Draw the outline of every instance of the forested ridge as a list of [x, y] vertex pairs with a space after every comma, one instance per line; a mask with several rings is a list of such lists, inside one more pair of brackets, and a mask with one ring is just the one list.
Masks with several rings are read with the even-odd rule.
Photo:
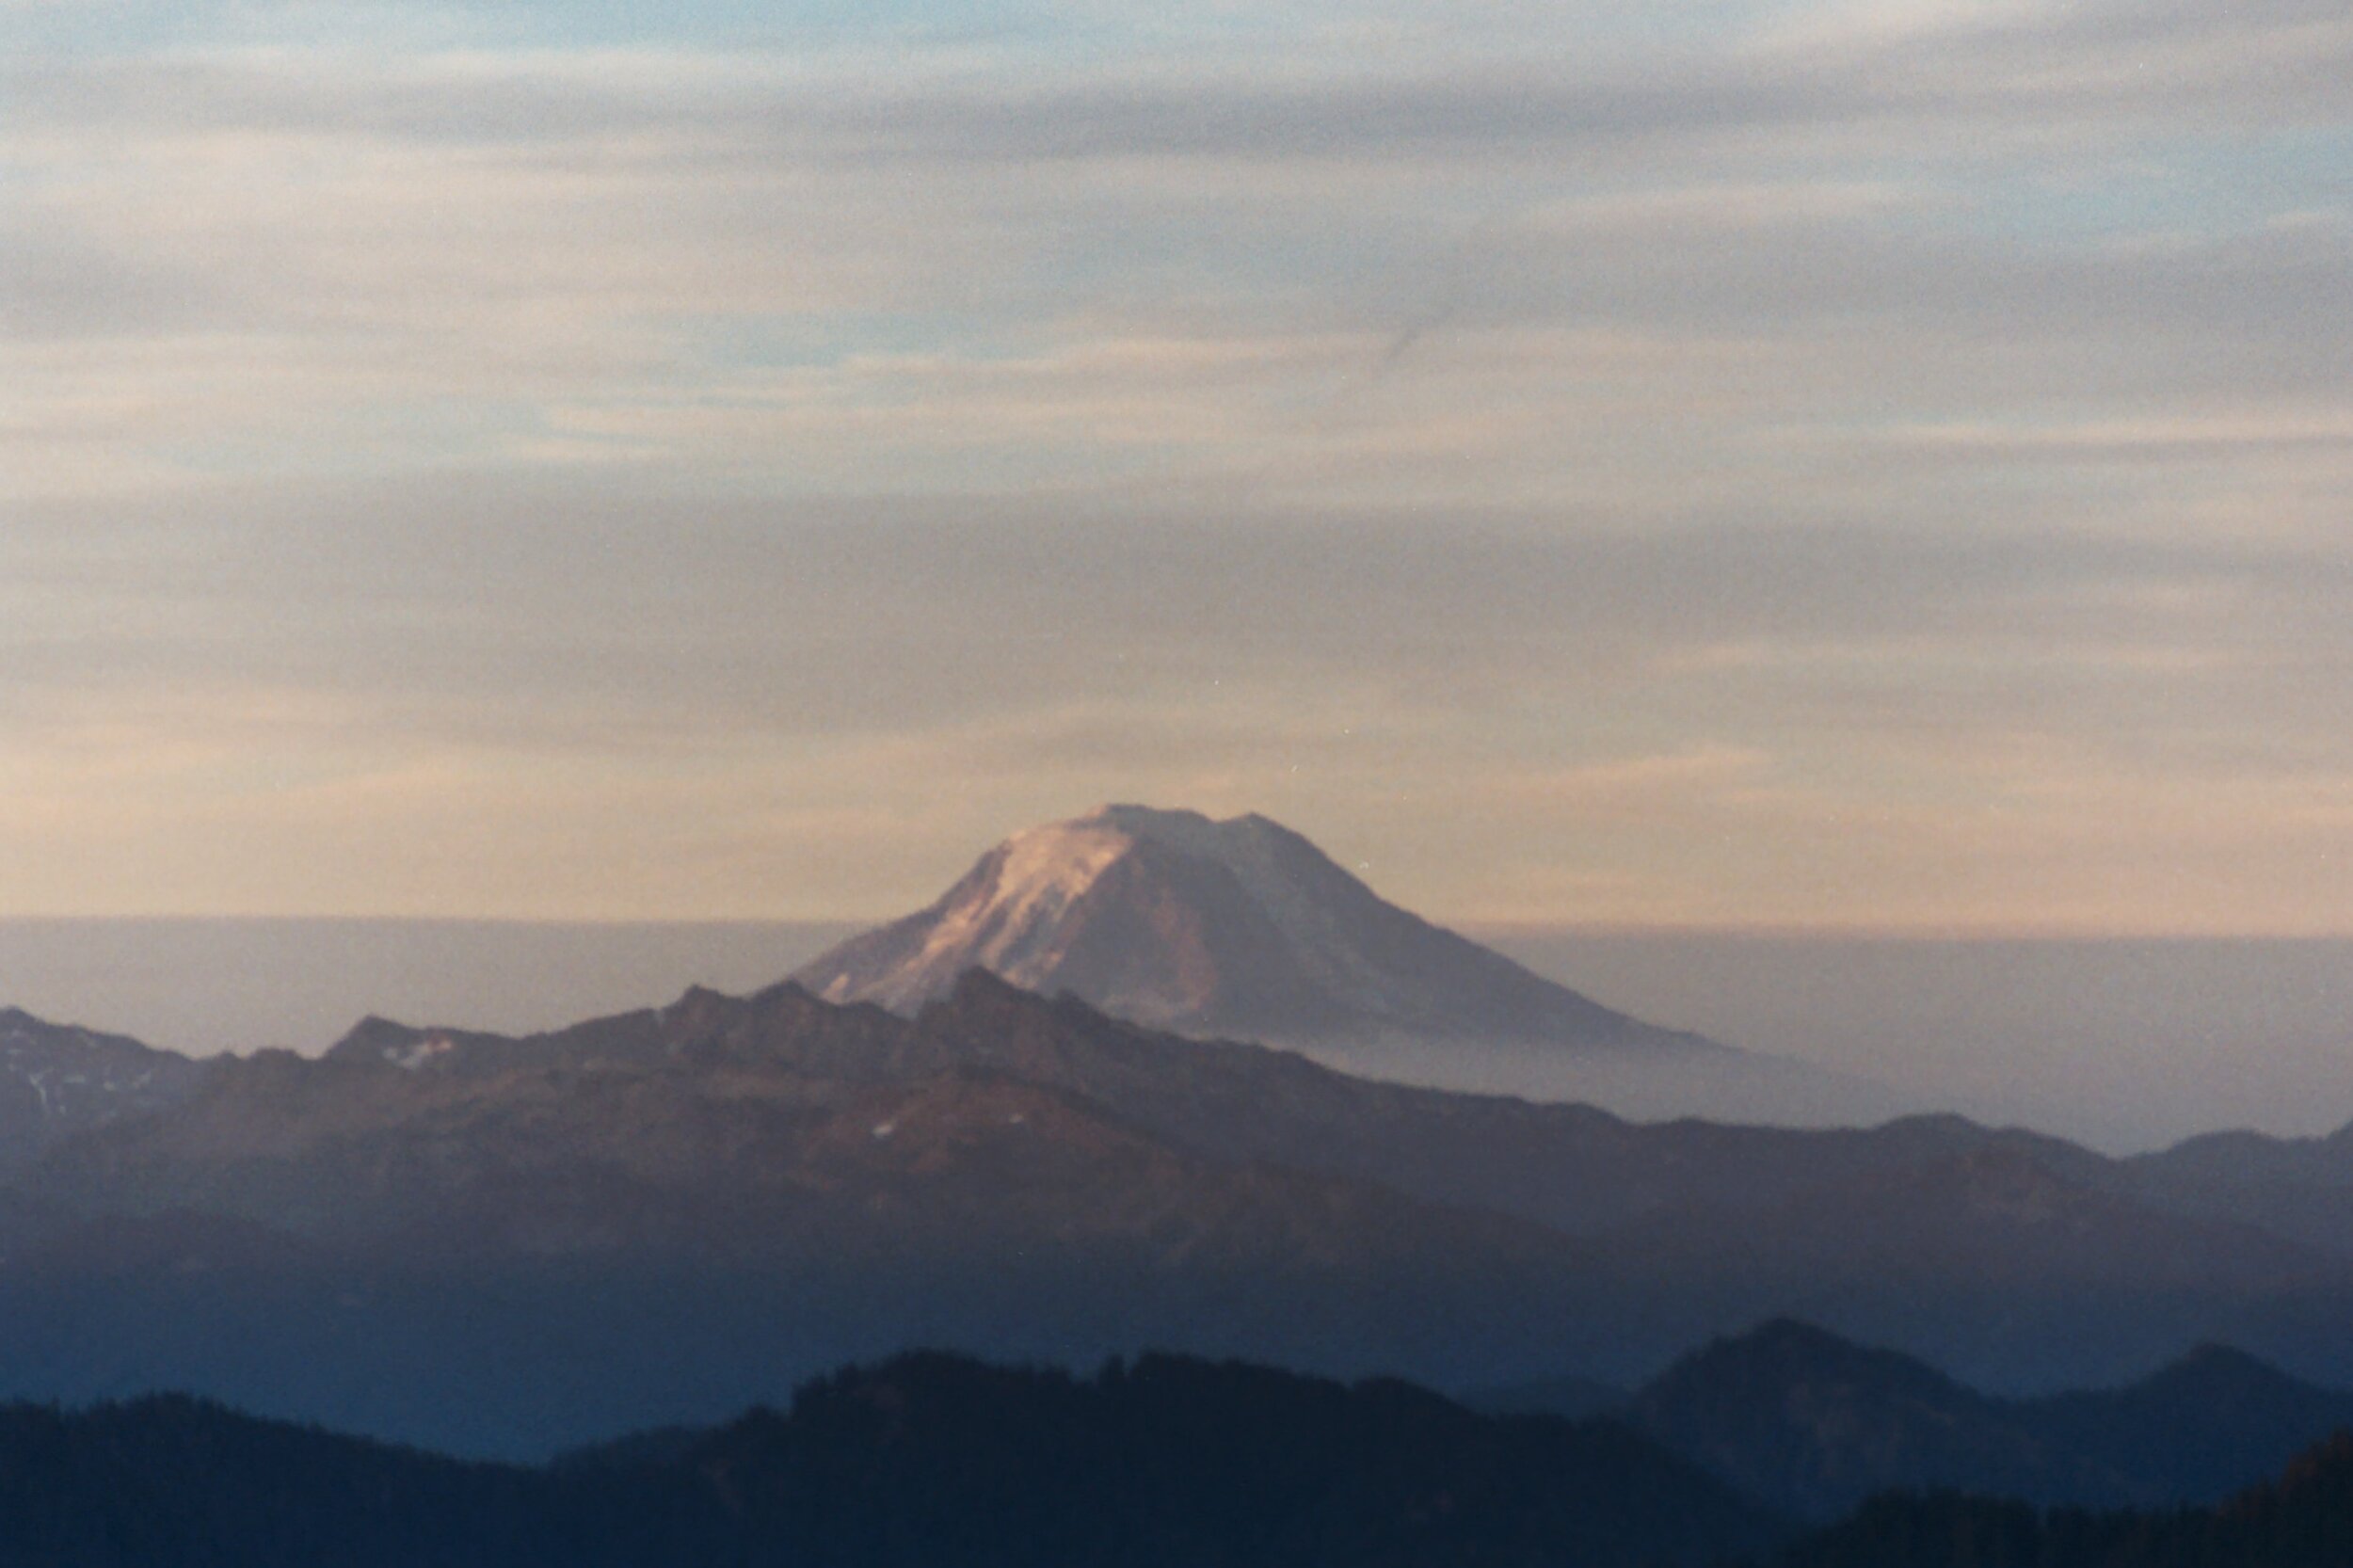
[[1480, 1413], [1401, 1382], [1341, 1384], [1241, 1364], [1155, 1355], [1111, 1364], [1091, 1378], [922, 1352], [810, 1383], [786, 1410], [756, 1409], [724, 1427], [628, 1437], [536, 1467], [469, 1462], [241, 1415], [207, 1401], [165, 1395], [72, 1412], [26, 1403], [0, 1407], [0, 1568], [665, 1568], [804, 1563], [830, 1568], [2343, 1568], [2353, 1561], [2353, 1434], [2338, 1433], [2270, 1481], [2213, 1508], [2098, 1512], [1945, 1494], [1886, 1494], [1812, 1534], [1624, 1425]]
[[1488, 1417], [1401, 1383], [1343, 1384], [1248, 1366], [1155, 1356], [1110, 1366], [1092, 1379], [922, 1353], [810, 1384], [786, 1411], [756, 1410], [720, 1429], [612, 1444], [539, 1468], [462, 1462], [240, 1415], [203, 1401], [167, 1396], [72, 1413], [25, 1404], [0, 1409], [0, 1565], [47, 1568], [659, 1568], [755, 1562], [863, 1568], [1127, 1563], [1417, 1568], [1441, 1563], [1535, 1568], [1574, 1557], [1591, 1568], [1715, 1563], [1771, 1547], [1788, 1534], [1780, 1518], [1625, 1428], [1534, 1416]]
[[2353, 1563], [2353, 1433], [2341, 1432], [2294, 1463], [2282, 1477], [2212, 1509], [2106, 1513], [2076, 1510], [2040, 1511], [2023, 1504], [1953, 1495], [1889, 1495], [1866, 1502], [1850, 1519], [1803, 1541], [1784, 1557], [1780, 1568], [2343, 1568]]

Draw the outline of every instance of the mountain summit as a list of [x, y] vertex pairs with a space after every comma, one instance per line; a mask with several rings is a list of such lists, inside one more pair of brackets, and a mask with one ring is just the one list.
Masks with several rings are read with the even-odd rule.
[[1028, 829], [995, 846], [932, 906], [849, 940], [805, 967], [793, 978], [829, 1001], [872, 1001], [906, 1014], [948, 993], [962, 971], [977, 966], [1030, 991], [1072, 994], [1101, 1009], [1159, 1028], [1282, 1040], [1353, 1037], [1479, 1038], [1677, 1054], [1722, 1050], [1696, 1037], [1650, 1027], [1534, 974], [1513, 961], [1384, 901], [1299, 834], [1256, 813], [1217, 822], [1194, 811], [1108, 804], [1078, 818]]

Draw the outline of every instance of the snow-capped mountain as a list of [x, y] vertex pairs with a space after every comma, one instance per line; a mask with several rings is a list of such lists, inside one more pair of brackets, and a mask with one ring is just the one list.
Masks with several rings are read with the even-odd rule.
[[171, 1104], [192, 1089], [201, 1065], [186, 1056], [153, 1048], [136, 1040], [46, 1021], [11, 1006], [0, 1009], [0, 1166], [20, 1161], [70, 1132]]
[[981, 967], [1030, 991], [1071, 994], [1128, 1019], [1182, 1032], [1298, 1041], [1348, 1036], [1494, 1039], [1677, 1054], [1722, 1052], [1708, 1041], [1640, 1023], [1531, 972], [1507, 958], [1385, 902], [1298, 834], [1258, 814], [1215, 822], [1196, 812], [1112, 804], [1071, 820], [1032, 828], [998, 844], [932, 907], [851, 939], [804, 968], [793, 978], [829, 1001], [869, 1000], [905, 1014], [946, 994], [963, 970]]

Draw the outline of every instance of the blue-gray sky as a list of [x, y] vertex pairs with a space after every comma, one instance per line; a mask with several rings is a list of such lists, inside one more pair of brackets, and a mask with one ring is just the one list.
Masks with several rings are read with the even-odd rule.
[[1404, 902], [1458, 920], [1926, 930], [2353, 934], [2353, 21], [2340, 1], [1413, 6], [444, 5], [0, 0], [0, 912], [866, 918], [919, 904], [1001, 832], [1112, 797], [1274, 813]]

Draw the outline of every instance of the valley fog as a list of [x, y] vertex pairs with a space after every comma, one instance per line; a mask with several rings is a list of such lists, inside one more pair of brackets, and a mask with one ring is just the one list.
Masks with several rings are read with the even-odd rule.
[[[2121, 1153], [2157, 1146], [2199, 1131], [2236, 1126], [2284, 1135], [2319, 1135], [2353, 1120], [2353, 942], [2277, 940], [1949, 940], [1475, 928], [1470, 933], [1545, 975], [1643, 1017], [1879, 1084], [1848, 1083], [1812, 1117], [1802, 1104], [1756, 1105], [1749, 1117], [1800, 1121], [1929, 1107], [2034, 1127]], [[365, 1015], [502, 1031], [528, 1031], [666, 1001], [696, 983], [737, 994], [773, 984], [851, 929], [814, 922], [593, 924], [398, 920], [0, 920], [0, 992], [30, 1011], [199, 1054], [278, 1046], [315, 1054]], [[1472, 1077], [1426, 1051], [1357, 1060], [1413, 1080], [1545, 1096], [1577, 1090], [1534, 1060], [1508, 1058]]]
[[2328, 1134], [2353, 1119], [2353, 941], [2311, 939], [1935, 939], [1477, 930], [1475, 936], [1545, 974], [1572, 974], [1588, 992], [1656, 1021], [1839, 1071], [1870, 1075], [1906, 1095], [1984, 1119], [2020, 1123], [2121, 1154], [2159, 1146], [2202, 1131], [2241, 1127], [2291, 1137]]

